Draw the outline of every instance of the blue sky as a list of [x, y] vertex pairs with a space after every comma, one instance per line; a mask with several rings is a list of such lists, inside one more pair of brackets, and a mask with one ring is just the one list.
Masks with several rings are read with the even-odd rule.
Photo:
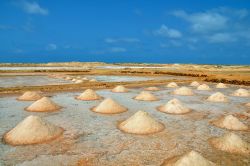
[[209, 0], [205, 1], [195, 0], [101, 0], [52, 0], [0, 0], [0, 62], [34, 62], [93, 61], [116, 62], [140, 62], [163, 63], [197, 63], [220, 64], [250, 64], [250, 0]]

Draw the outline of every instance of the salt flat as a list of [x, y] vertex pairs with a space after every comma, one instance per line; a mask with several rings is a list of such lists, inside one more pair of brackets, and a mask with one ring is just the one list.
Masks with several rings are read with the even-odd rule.
[[[196, 95], [190, 96], [181, 96], [172, 94], [173, 88], [167, 88], [163, 86], [157, 86], [162, 90], [150, 92], [159, 97], [160, 101], [139, 101], [132, 99], [134, 97], [146, 87], [136, 88], [130, 88], [128, 93], [112, 93], [110, 89], [98, 90], [96, 92], [105, 98], [110, 97], [114, 99], [122, 105], [128, 108], [128, 111], [120, 114], [106, 115], [100, 114], [90, 111], [90, 108], [99, 104], [103, 100], [89, 101], [83, 101], [74, 99], [83, 91], [71, 92], [53, 93], [51, 99], [64, 107], [61, 111], [50, 113], [37, 113], [24, 111], [25, 107], [29, 106], [32, 102], [17, 101], [15, 96], [0, 98], [0, 134], [1, 136], [29, 115], [37, 115], [44, 118], [54, 124], [63, 127], [65, 131], [63, 136], [49, 143], [14, 147], [1, 142], [0, 147], [0, 164], [13, 165], [50, 165], [52, 161], [56, 165], [74, 165], [81, 163], [88, 163], [94, 165], [120, 165], [122, 162], [125, 165], [160, 165], [164, 160], [177, 155], [180, 155], [190, 150], [194, 150], [200, 153], [209, 160], [221, 165], [248, 165], [250, 162], [249, 155], [235, 154], [221, 151], [214, 148], [207, 142], [210, 137], [221, 136], [229, 131], [214, 126], [209, 123], [212, 120], [216, 119], [222, 115], [234, 114], [244, 123], [249, 126], [250, 122], [248, 117], [242, 113], [249, 110], [244, 104], [249, 102], [249, 97], [236, 97], [229, 95], [240, 86], [230, 86], [226, 89], [216, 89], [214, 84], [208, 83], [212, 90], [208, 91], [198, 91], [195, 87], [191, 87], [187, 84], [178, 84], [187, 86], [193, 90]], [[165, 129], [158, 133], [147, 135], [137, 135], [124, 133], [117, 128], [118, 122], [127, 119], [139, 110], [146, 111], [157, 120], [165, 125]], [[157, 107], [176, 97], [193, 112], [181, 115], [175, 115], [163, 113], [156, 110]], [[230, 102], [223, 103], [206, 102], [206, 98], [217, 91], [221, 92], [229, 98]], [[250, 139], [249, 131], [233, 131], [248, 143]]]

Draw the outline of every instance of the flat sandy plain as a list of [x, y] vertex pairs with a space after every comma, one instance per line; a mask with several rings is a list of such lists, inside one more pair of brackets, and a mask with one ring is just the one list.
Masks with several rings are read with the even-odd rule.
[[[250, 89], [250, 66], [191, 65], [169, 64], [155, 65], [149, 64], [115, 64], [93, 63], [52, 63], [48, 64], [0, 64], [4, 70], [0, 70], [0, 137], [30, 114], [40, 116], [52, 123], [65, 128], [63, 136], [49, 143], [23, 146], [12, 146], [0, 141], [0, 165], [110, 165], [114, 166], [121, 165], [161, 165], [165, 160], [192, 150], [196, 151], [209, 160], [219, 165], [250, 165], [250, 155], [234, 154], [217, 150], [207, 142], [210, 137], [221, 136], [230, 131], [213, 126], [209, 122], [223, 115], [233, 114], [249, 127], [250, 125], [249, 107], [244, 104], [250, 102], [250, 97], [235, 97], [230, 94], [238, 88]], [[117, 128], [117, 124], [139, 110], [143, 110], [165, 125], [165, 129], [161, 132], [148, 135], [136, 135], [124, 133]], [[92, 88], [104, 98], [111, 97], [121, 104], [128, 108], [128, 112], [112, 115], [104, 115], [91, 112], [90, 108], [99, 104], [102, 100], [94, 101], [85, 101], [75, 100], [75, 97], [88, 88]], [[32, 102], [22, 101], [16, 101], [17, 97], [27, 90], [39, 90], [63, 107], [61, 111], [50, 113], [35, 113], [24, 111], [25, 107], [29, 106]], [[212, 89], [211, 91], [199, 91], [192, 87], [195, 96], [181, 96], [172, 94], [173, 88], [165, 88], [166, 84], [173, 81], [180, 86], [189, 86], [190, 82], [195, 81], [208, 84]], [[159, 112], [155, 108], [176, 97], [194, 111], [183, 115], [172, 115]], [[151, 92], [161, 100], [152, 102], [134, 100], [133, 98], [147, 86], [158, 86], [160, 91]], [[97, 78], [97, 82], [85, 81], [79, 84], [53, 77], [50, 75], [64, 75]], [[231, 100], [227, 103], [216, 103], [205, 101], [208, 96], [218, 91], [223, 93]], [[127, 93], [113, 93], [109, 90], [117, 85], [124, 85], [131, 90]], [[250, 136], [249, 131], [232, 131], [250, 144]], [[215, 89], [216, 82], [226, 83], [229, 88], [225, 89]]]

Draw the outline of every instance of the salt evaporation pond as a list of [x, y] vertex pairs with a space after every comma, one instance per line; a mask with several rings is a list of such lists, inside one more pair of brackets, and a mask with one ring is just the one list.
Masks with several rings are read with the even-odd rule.
[[[95, 165], [110, 165], [114, 166], [121, 165], [160, 165], [167, 158], [182, 154], [192, 149], [202, 154], [203, 156], [219, 165], [249, 165], [250, 161], [249, 156], [240, 155], [227, 153], [213, 148], [206, 140], [215, 136], [221, 136], [228, 131], [211, 125], [208, 123], [222, 115], [238, 113], [241, 113], [249, 109], [243, 104], [249, 101], [249, 97], [234, 97], [229, 95], [240, 87], [231, 87], [227, 89], [215, 89], [213, 84], [209, 84], [213, 89], [210, 91], [199, 91], [192, 88], [196, 94], [195, 96], [182, 96], [172, 95], [173, 88], [166, 88], [160, 85], [161, 91], [151, 92], [162, 100], [152, 102], [132, 100], [132, 98], [142, 91], [145, 87], [133, 89], [128, 93], [113, 93], [108, 90], [98, 90], [97, 93], [104, 97], [111, 97], [129, 109], [128, 111], [120, 114], [110, 115], [105, 115], [92, 112], [90, 108], [99, 104], [102, 101], [83, 101], [73, 99], [83, 91], [53, 94], [52, 100], [64, 107], [61, 111], [52, 113], [35, 113], [27, 112], [22, 110], [33, 102], [23, 102], [14, 100], [17, 96], [0, 98], [0, 134], [2, 137], [4, 133], [12, 128], [26, 117], [30, 115], [37, 115], [42, 117], [56, 125], [61, 126], [65, 129], [64, 136], [47, 144], [43, 144], [14, 147], [0, 142], [0, 165], [23, 165], [21, 166], [42, 165], [72, 165], [88, 163]], [[156, 119], [164, 124], [166, 128], [161, 132], [150, 135], [136, 135], [124, 133], [116, 127], [118, 121], [125, 120], [139, 110], [146, 111]], [[178, 99], [188, 107], [194, 110], [190, 113], [181, 115], [171, 115], [156, 111], [156, 107], [165, 103], [174, 97]], [[204, 100], [209, 96], [217, 91], [221, 92], [228, 96], [231, 102], [227, 103], [214, 103]], [[238, 135], [248, 142], [250, 142], [250, 136], [248, 131], [233, 131]], [[249, 126], [249, 120], [241, 120]]]
[[[51, 85], [57, 85], [73, 83], [73, 82], [69, 80], [65, 80], [61, 78], [53, 78], [46, 76], [29, 76], [25, 75], [23, 76], [1, 76], [0, 79], [0, 87], [8, 87], [27, 86], [32, 86]], [[176, 79], [176, 80], [180, 79], [185, 80], [183, 79], [188, 79], [187, 77], [171, 76], [148, 77], [140, 76], [122, 76], [102, 75], [70, 75], [73, 76], [79, 76], [86, 77], [90, 79], [96, 79], [97, 81], [104, 82], [120, 82], [139, 81], [144, 81], [158, 79], [158, 80], [163, 79]]]
[[139, 81], [156, 80], [165, 80], [170, 79], [183, 80], [188, 79], [187, 77], [179, 76], [172, 76], [168, 75], [164, 76], [153, 76], [149, 77], [141, 76], [120, 76], [104, 75], [95, 75], [89, 76], [91, 75], [86, 75], [86, 77], [92, 79], [96, 79], [97, 81], [104, 82], [122, 82]]
[[67, 80], [61, 79], [51, 78], [47, 76], [1, 76], [0, 79], [0, 87], [9, 87], [26, 86], [35, 86], [46, 85], [50, 85], [65, 84], [72, 83], [72, 82]]

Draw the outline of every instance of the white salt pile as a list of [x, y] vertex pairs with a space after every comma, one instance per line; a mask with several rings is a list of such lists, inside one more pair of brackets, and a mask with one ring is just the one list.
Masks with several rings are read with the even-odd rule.
[[176, 114], [183, 114], [187, 113], [191, 111], [190, 109], [184, 106], [183, 105], [179, 100], [174, 98], [175, 99], [173, 99], [169, 101], [165, 104], [161, 106], [157, 107], [157, 111], [158, 110], [165, 113]]
[[15, 127], [4, 135], [4, 139], [6, 143], [13, 145], [21, 145], [34, 144], [46, 142], [54, 139], [58, 137], [63, 134], [63, 129], [52, 124], [48, 122], [37, 116], [33, 116], [31, 115], [26, 118]]
[[88, 89], [84, 91], [80, 96], [76, 97], [76, 99], [83, 100], [88, 100], [86, 101], [91, 100], [98, 100], [102, 98], [102, 97], [98, 95], [95, 91], [91, 89]]
[[89, 79], [87, 77], [83, 77], [82, 79], [81, 77], [81, 80], [86, 81]]
[[119, 85], [117, 86], [111, 90], [112, 92], [119, 93], [124, 93], [128, 92], [128, 89], [121, 85]]
[[83, 80], [76, 80], [75, 83], [78, 84], [83, 83]]
[[36, 101], [28, 107], [24, 109], [27, 111], [34, 112], [49, 112], [56, 111], [62, 108], [47, 97], [44, 97]]
[[197, 89], [198, 90], [211, 90], [209, 86], [205, 84], [201, 84], [203, 85], [198, 86]]
[[201, 86], [200, 85], [197, 81], [194, 81], [189, 85], [195, 87]]
[[42, 98], [43, 97], [39, 92], [33, 91], [28, 91], [24, 93], [24, 94], [17, 98], [17, 100], [28, 101], [35, 101]]
[[235, 93], [231, 94], [234, 96], [244, 97], [248, 97], [249, 95], [249, 94], [248, 90], [240, 88], [241, 89], [239, 89], [233, 92]]
[[166, 85], [168, 86], [165, 87], [171, 88], [175, 88], [179, 86], [174, 82], [172, 82]]
[[218, 83], [216, 86], [216, 88], [228, 88], [225, 84], [221, 83]]
[[225, 151], [231, 153], [248, 154], [249, 156], [250, 152], [250, 144], [241, 139], [239, 136], [233, 133], [228, 133], [220, 137], [216, 137], [212, 138], [209, 140], [210, 144], [214, 146], [216, 148], [220, 150]]
[[163, 124], [159, 122], [158, 122], [153, 118], [146, 112], [142, 111], [138, 111], [132, 116], [128, 119], [119, 124], [118, 127], [121, 130], [128, 133], [137, 134], [150, 134], [162, 131], [165, 128]]
[[194, 95], [193, 91], [189, 88], [182, 86], [184, 87], [177, 88], [179, 89], [174, 90], [173, 94], [178, 95], [186, 95], [186, 96], [190, 95]]
[[231, 130], [248, 130], [248, 128], [245, 124], [240, 121], [235, 117], [232, 115], [228, 115], [224, 117], [223, 117], [211, 122], [214, 125], [221, 128], [225, 128]]
[[92, 82], [97, 82], [97, 80], [95, 79], [92, 79], [88, 81]]
[[72, 78], [68, 76], [64, 79], [67, 80], [72, 80]]
[[192, 150], [192, 151], [189, 152], [179, 157], [176, 157], [169, 160], [163, 161], [165, 162], [161, 165], [164, 166], [215, 166], [216, 164], [210, 161], [205, 158], [200, 154], [197, 152]]
[[217, 92], [215, 93], [210, 96], [209, 96], [207, 100], [213, 102], [228, 102], [229, 100], [224, 94], [220, 92]]
[[91, 110], [98, 113], [107, 114], [112, 114], [121, 113], [127, 111], [127, 110], [128, 109], [123, 106], [117, 103], [117, 102], [110, 98], [108, 98], [103, 101], [97, 106], [92, 108]]
[[133, 99], [135, 99], [135, 100], [150, 101], [154, 101], [158, 100], [158, 98], [149, 92], [143, 91]]

